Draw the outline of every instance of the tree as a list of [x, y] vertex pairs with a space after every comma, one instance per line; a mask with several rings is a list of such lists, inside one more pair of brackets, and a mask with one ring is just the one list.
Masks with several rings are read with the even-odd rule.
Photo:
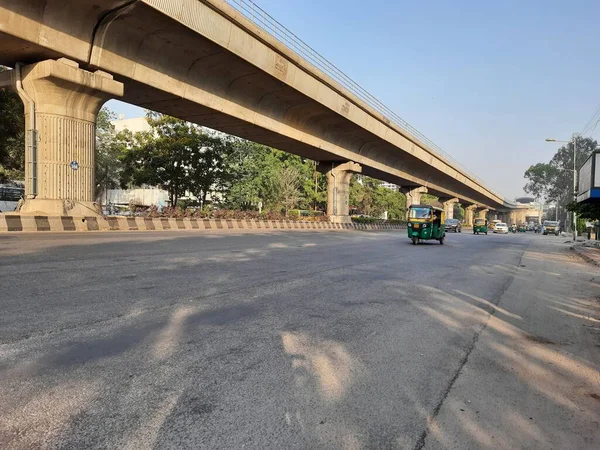
[[433, 205], [439, 201], [438, 197], [430, 194], [424, 193], [425, 194], [421, 194], [421, 199], [420, 203], [424, 205]]
[[289, 209], [294, 209], [299, 202], [303, 199], [301, 192], [301, 173], [296, 167], [288, 166], [279, 170], [273, 180], [273, 188], [275, 204], [282, 204], [287, 217]]
[[364, 186], [360, 180], [360, 176], [355, 174], [351, 177], [349, 185], [349, 203], [350, 209], [356, 209], [362, 212], [363, 201], [365, 190]]
[[[567, 205], [573, 201], [574, 194], [573, 189], [573, 147], [575, 141], [571, 141], [566, 145], [560, 147], [552, 158], [548, 163], [540, 163], [530, 166], [524, 176], [528, 180], [524, 188], [525, 192], [532, 194], [537, 198], [544, 198], [546, 202], [553, 202], [558, 206], [560, 213], [558, 217], [559, 221], [564, 222], [567, 217]], [[598, 144], [594, 139], [590, 138], [576, 137], [577, 149], [576, 161], [578, 169], [585, 161]]]
[[600, 220], [600, 204], [570, 202], [567, 206], [567, 210], [571, 212], [576, 212], [578, 217], [581, 219], [585, 219], [594, 221], [596, 220]]
[[245, 140], [233, 140], [232, 145], [232, 150], [227, 156], [226, 166], [231, 175], [225, 194], [226, 205], [233, 209], [254, 209], [259, 202], [266, 201], [268, 194], [270, 177], [276, 163], [272, 150], [268, 147]]
[[[228, 154], [226, 164], [231, 179], [224, 194], [227, 205], [235, 209], [255, 209], [258, 202], [262, 202], [265, 208], [277, 210], [283, 209], [288, 210], [297, 206], [309, 208], [324, 208], [326, 200], [326, 182], [324, 176], [316, 172], [316, 163], [292, 154], [258, 144], [243, 140], [234, 140], [232, 144], [232, 151]], [[285, 195], [291, 192], [289, 183], [282, 182], [290, 178], [292, 172], [297, 173], [298, 183], [298, 195]], [[295, 197], [297, 201], [291, 201]]]
[[97, 117], [96, 128], [95, 180], [95, 195], [96, 199], [100, 200], [107, 190], [116, 188], [119, 184], [119, 178], [122, 164], [119, 158], [124, 150], [126, 142], [120, 137], [124, 135], [117, 136], [113, 123], [111, 122], [116, 119], [115, 113], [104, 107], [100, 111]]
[[524, 188], [524, 191], [533, 195], [537, 198], [547, 197], [549, 196], [549, 192], [556, 183], [556, 178], [559, 172], [555, 167], [548, 163], [538, 163], [531, 166], [526, 171], [524, 176], [528, 181]]
[[453, 208], [454, 206], [453, 215], [454, 219], [456, 219], [460, 221], [463, 221], [465, 217], [465, 211], [463, 207], [458, 203], [454, 203]]
[[[573, 197], [573, 151], [574, 141], [573, 141], [559, 148], [549, 163], [540, 163], [530, 166], [524, 176], [528, 181], [524, 188], [525, 192], [532, 194], [537, 198], [543, 197], [548, 201], [558, 201], [560, 205], [564, 207]], [[577, 147], [577, 169], [581, 166], [598, 145], [594, 139], [590, 138], [576, 137]]]
[[147, 112], [147, 120], [153, 131], [133, 134], [119, 134], [117, 141], [125, 141], [126, 145], [119, 144], [123, 166], [120, 177], [122, 187], [137, 186], [144, 184], [158, 186], [168, 192], [170, 205], [175, 205], [188, 192], [200, 200], [203, 206], [206, 202], [209, 193], [225, 193], [231, 186], [236, 174], [229, 166], [235, 164], [235, 140], [226, 136], [206, 134], [200, 127], [185, 121], [153, 112]]
[[224, 192], [228, 182], [233, 182], [234, 174], [228, 171], [227, 163], [229, 153], [233, 151], [231, 139], [225, 137], [221, 138], [209, 136], [192, 127], [189, 129], [190, 137], [189, 184], [189, 191], [200, 200], [202, 206], [206, 204], [207, 196], [210, 192]]
[[138, 186], [146, 184], [160, 187], [168, 192], [170, 204], [174, 206], [190, 186], [189, 176], [192, 150], [195, 143], [190, 123], [168, 116], [148, 111], [147, 116], [148, 122], [152, 128], [152, 132], [141, 132], [130, 136], [131, 140], [121, 158], [124, 168], [121, 174], [121, 186], [125, 187], [133, 185]]
[[[24, 180], [25, 151], [25, 130], [24, 107], [22, 102], [16, 93], [5, 89], [0, 89], [0, 182], [5, 182], [11, 180]], [[0, 66], [0, 72], [7, 69]]]
[[363, 214], [375, 216], [381, 216], [387, 211], [388, 219], [401, 219], [405, 217], [406, 203], [406, 199], [405, 195], [399, 192], [383, 187], [381, 181], [367, 176], [354, 175], [351, 179], [349, 193], [349, 201], [351, 208], [355, 208]]

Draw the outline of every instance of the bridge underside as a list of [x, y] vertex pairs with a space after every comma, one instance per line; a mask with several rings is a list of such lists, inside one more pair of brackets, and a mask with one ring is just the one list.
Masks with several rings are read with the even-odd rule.
[[124, 85], [123, 101], [166, 114], [318, 161], [355, 162], [361, 164], [363, 174], [403, 186], [426, 186], [429, 193], [492, 209], [504, 209], [503, 200], [457, 170], [442, 158], [429, 152], [425, 146], [348, 96], [324, 75], [319, 79], [284, 49], [258, 29], [242, 19], [226, 16], [227, 4], [214, 8], [215, 0], [198, 1], [172, 0], [169, 12], [158, 0], [132, 2], [121, 0], [34, 0], [26, 2], [7, 0], [0, 9], [0, 21], [8, 24], [0, 35], [0, 64], [14, 66], [18, 62], [31, 63], [64, 57], [77, 61], [82, 69], [106, 71]]

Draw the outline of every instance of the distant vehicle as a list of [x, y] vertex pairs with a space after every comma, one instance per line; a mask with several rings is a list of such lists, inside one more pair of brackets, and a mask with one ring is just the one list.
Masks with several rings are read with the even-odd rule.
[[502, 223], [502, 221], [498, 219], [494, 219], [496, 220], [492, 220], [489, 225], [489, 230], [494, 230], [497, 223]]
[[17, 209], [19, 200], [24, 197], [24, 188], [20, 186], [10, 185], [6, 185], [0, 184], [0, 212], [11, 212]]
[[509, 232], [509, 230], [507, 224], [502, 222], [499, 222], [495, 224], [494, 233], [503, 234], [508, 234]]
[[456, 219], [446, 219], [444, 223], [444, 227], [447, 232], [449, 231], [461, 233], [462, 231], [462, 227], [460, 221]]
[[544, 235], [553, 234], [557, 236], [558, 236], [560, 232], [560, 228], [559, 223], [558, 221], [549, 221], [547, 220], [543, 222], [542, 229], [542, 234]]

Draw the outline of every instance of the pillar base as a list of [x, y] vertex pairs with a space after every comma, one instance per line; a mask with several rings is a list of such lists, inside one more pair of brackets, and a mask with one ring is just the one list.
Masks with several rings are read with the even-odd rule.
[[329, 222], [334, 223], [340, 223], [344, 224], [347, 223], [352, 223], [351, 217], [348, 215], [335, 215], [333, 216], [329, 216], [328, 218]]
[[38, 215], [61, 216], [81, 216], [85, 217], [96, 216], [101, 216], [102, 212], [101, 208], [98, 204], [91, 202], [54, 199], [26, 199], [18, 212], [21, 215]]

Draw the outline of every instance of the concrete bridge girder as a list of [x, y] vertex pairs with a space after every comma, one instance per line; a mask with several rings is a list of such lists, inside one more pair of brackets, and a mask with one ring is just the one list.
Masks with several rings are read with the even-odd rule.
[[[31, 44], [36, 60], [57, 55], [69, 56], [90, 67], [97, 67], [109, 72], [126, 85], [124, 100], [301, 155], [316, 160], [332, 159], [355, 161], [361, 164], [365, 174], [379, 174], [380, 178], [400, 184], [400, 180], [422, 185], [433, 170], [438, 175], [432, 176], [426, 184], [433, 191], [482, 203], [503, 201], [471, 180], [461, 181], [463, 177], [443, 160], [409, 139], [407, 135], [317, 70], [236, 14], [224, 2], [171, 0], [168, 7], [158, 0], [141, 0], [113, 14], [106, 14], [110, 9], [126, 5], [128, 1], [104, 0], [81, 0], [76, 8], [64, 8], [64, 0], [30, 0], [25, 7], [20, 0], [7, 0], [7, 10], [0, 12], [2, 23], [12, 13], [10, 24], [25, 20], [40, 23], [35, 33], [25, 33], [11, 27], [11, 33]], [[333, 120], [323, 127], [316, 118], [325, 110]], [[0, 62], [10, 63], [11, 49], [0, 49]], [[362, 148], [366, 142], [380, 151], [366, 152]], [[293, 108], [294, 104], [305, 104], [306, 108]], [[49, 40], [40, 40], [40, 36], [54, 36]]]

